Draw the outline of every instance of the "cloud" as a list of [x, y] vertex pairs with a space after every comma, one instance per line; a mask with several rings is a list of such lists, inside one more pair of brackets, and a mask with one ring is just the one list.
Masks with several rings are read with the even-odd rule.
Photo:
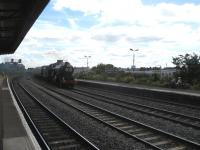
[[122, 35], [116, 35], [108, 34], [105, 34], [101, 35], [96, 35], [92, 37], [92, 39], [99, 40], [99, 41], [112, 42], [117, 42], [119, 39], [120, 41], [120, 39]]
[[[27, 67], [34, 67], [52, 63], [58, 59], [62, 59], [69, 60], [74, 66], [86, 66], [86, 61], [83, 56], [88, 55], [92, 56], [90, 60], [90, 66], [96, 65], [99, 63], [111, 63], [120, 67], [130, 67], [132, 64], [132, 52], [129, 51], [130, 48], [138, 48], [141, 50], [136, 53], [136, 66], [149, 66], [171, 64], [172, 57], [188, 52], [192, 53], [200, 47], [200, 5], [191, 4], [183, 3], [185, 4], [165, 3], [163, 2], [150, 5], [145, 4], [140, 0], [85, 0], [84, 2], [81, 0], [53, 0], [49, 6], [57, 15], [63, 14], [55, 18], [52, 14], [52, 18], [47, 20], [40, 18], [31, 29], [13, 57], [22, 58]], [[43, 14], [47, 16], [51, 14]]]
[[130, 37], [125, 38], [128, 40], [126, 41], [133, 42], [140, 42], [144, 43], [158, 41], [162, 40], [162, 38], [158, 37], [135, 37], [137, 38]]
[[78, 26], [76, 22], [76, 19], [68, 18], [70, 19], [67, 19], [70, 25], [70, 27], [75, 29], [79, 27]]
[[199, 23], [200, 21], [199, 19], [200, 15], [200, 5], [190, 4], [192, 3], [186, 3], [181, 5], [169, 3], [160, 3], [152, 5], [144, 5], [141, 0], [100, 0], [85, 0], [83, 5], [82, 0], [55, 0], [54, 3], [54, 9], [58, 11], [62, 11], [66, 8], [72, 10], [83, 12], [85, 15], [98, 14], [100, 13], [99, 20], [105, 24], [106, 23], [117, 21], [135, 22], [137, 22], [148, 25], [149, 24], [153, 23], [166, 22], [175, 22], [179, 21], [188, 22], [195, 22]]

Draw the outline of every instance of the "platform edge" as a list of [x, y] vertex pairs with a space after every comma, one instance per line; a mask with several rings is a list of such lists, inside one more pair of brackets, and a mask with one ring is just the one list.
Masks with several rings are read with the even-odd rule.
[[9, 80], [7, 77], [7, 83], [10, 94], [14, 105], [17, 111], [23, 126], [24, 126], [26, 132], [35, 150], [42, 150], [36, 139], [31, 130], [26, 120], [25, 119], [23, 114], [17, 103], [17, 102], [12, 92], [12, 91], [10, 87]]

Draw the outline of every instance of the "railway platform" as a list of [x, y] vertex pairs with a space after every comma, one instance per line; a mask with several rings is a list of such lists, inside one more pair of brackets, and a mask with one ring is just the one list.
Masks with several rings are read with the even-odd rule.
[[24, 119], [23, 121], [22, 115], [17, 107], [18, 107], [10, 92], [10, 87], [8, 86], [7, 79], [0, 78], [0, 150], [31, 150], [40, 149], [36, 142], [33, 135], [25, 121]]
[[77, 79], [78, 85], [81, 85], [89, 87], [104, 88], [102, 89], [112, 90], [129, 94], [133, 94], [139, 96], [149, 97], [151, 98], [162, 99], [168, 101], [174, 102], [183, 103], [187, 104], [200, 106], [200, 92], [198, 91], [187, 90], [181, 89], [173, 89], [157, 87], [141, 85], [131, 84], [121, 83], [109, 82], [99, 81], [85, 80]]
[[173, 89], [161, 87], [150, 86], [137, 84], [120, 83], [106, 81], [102, 81], [86, 80], [79, 79], [76, 81], [81, 82], [94, 83], [104, 85], [109, 85], [119, 87], [125, 87], [138, 89], [147, 90], [162, 92], [168, 93], [172, 93], [185, 95], [196, 96], [200, 97], [200, 91], [189, 90], [185, 89]]

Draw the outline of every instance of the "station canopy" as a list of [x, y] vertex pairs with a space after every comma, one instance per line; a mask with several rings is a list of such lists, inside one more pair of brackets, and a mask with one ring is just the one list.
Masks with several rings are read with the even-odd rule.
[[0, 0], [0, 54], [9, 54], [14, 53], [17, 48], [20, 44], [24, 38], [26, 34], [38, 17], [47, 4], [49, 0]]

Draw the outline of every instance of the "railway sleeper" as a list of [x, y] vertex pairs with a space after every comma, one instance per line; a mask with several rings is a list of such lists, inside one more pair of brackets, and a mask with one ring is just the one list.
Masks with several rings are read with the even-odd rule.
[[168, 139], [164, 140], [153, 143], [153, 145], [158, 146], [159, 146], [171, 143], [173, 142], [170, 140], [166, 140]]
[[94, 115], [94, 116], [99, 118], [100, 117], [105, 117], [107, 116], [101, 113], [95, 113], [97, 114], [91, 114]]
[[47, 129], [40, 129], [42, 132], [43, 133], [46, 135], [53, 135], [51, 136], [61, 134], [65, 133], [65, 132], [61, 130]]
[[153, 132], [143, 132], [145, 133], [140, 133], [134, 135], [138, 137], [149, 135], [153, 134], [151, 133]]
[[[51, 148], [54, 150], [81, 150], [80, 147], [81, 147], [80, 144], [76, 144], [72, 145], [65, 145], [57, 147], [55, 146]], [[86, 149], [85, 148], [85, 150], [86, 150]]]
[[78, 144], [78, 142], [74, 139], [62, 139], [64, 140], [52, 141], [48, 143], [52, 146], [55, 145], [57, 145], [55, 146], [62, 145], [69, 144], [67, 145], [72, 144]]
[[133, 129], [124, 130], [130, 134], [132, 134], [132, 135], [137, 132], [142, 132], [147, 131], [142, 128], [136, 128], [138, 129], [133, 128]]
[[106, 117], [100, 117], [99, 119], [103, 120], [104, 121], [110, 121], [115, 119], [113, 117], [109, 117], [105, 116]]
[[133, 128], [135, 126], [129, 125], [120, 127], [119, 128], [123, 130], [127, 130]]
[[172, 148], [167, 149], [169, 150], [186, 150], [186, 147], [182, 145], [178, 146]]
[[46, 120], [44, 119], [49, 120], [51, 119], [51, 118], [44, 115], [44, 116], [32, 114], [30, 114], [31, 118], [33, 118], [33, 120], [37, 119], [42, 120]]
[[50, 132], [43, 132], [43, 135], [46, 136], [55, 136], [63, 134], [63, 131], [52, 131]]
[[43, 125], [38, 124], [37, 126], [41, 129], [46, 129], [53, 130], [58, 127], [56, 126], [58, 125], [52, 124], [53, 125], [49, 124], [51, 125], [45, 124], [41, 124]]
[[42, 119], [38, 117], [37, 118], [33, 118], [32, 120], [37, 122], [38, 121], [39, 122], [43, 122], [50, 121], [50, 118], [47, 117]]
[[106, 121], [106, 123], [110, 123], [108, 124], [119, 122], [118, 120], [109, 120], [111, 121]]
[[64, 132], [64, 130], [59, 128], [53, 128], [53, 131], [52, 128], [43, 128], [42, 131], [45, 132], [53, 132], [51, 133], [56, 132]]
[[54, 121], [43, 121], [37, 122], [39, 121], [34, 121], [35, 124], [42, 126], [45, 125], [43, 126], [48, 125], [56, 125]]
[[50, 120], [45, 120], [47, 121], [43, 121], [37, 122], [39, 126], [40, 125], [46, 126], [50, 125], [59, 126], [57, 122]]
[[126, 123], [122, 122], [117, 122], [111, 125], [114, 125], [116, 127], [121, 127], [127, 125]]
[[51, 136], [53, 135], [48, 136], [50, 135], [46, 136], [46, 137], [48, 141], [56, 141], [60, 140], [67, 139], [70, 137], [67, 135], [61, 134], [63, 135], [57, 134], [59, 135], [55, 135]]
[[160, 136], [154, 135], [156, 136], [147, 137], [142, 140], [149, 141], [156, 140], [162, 138]]

